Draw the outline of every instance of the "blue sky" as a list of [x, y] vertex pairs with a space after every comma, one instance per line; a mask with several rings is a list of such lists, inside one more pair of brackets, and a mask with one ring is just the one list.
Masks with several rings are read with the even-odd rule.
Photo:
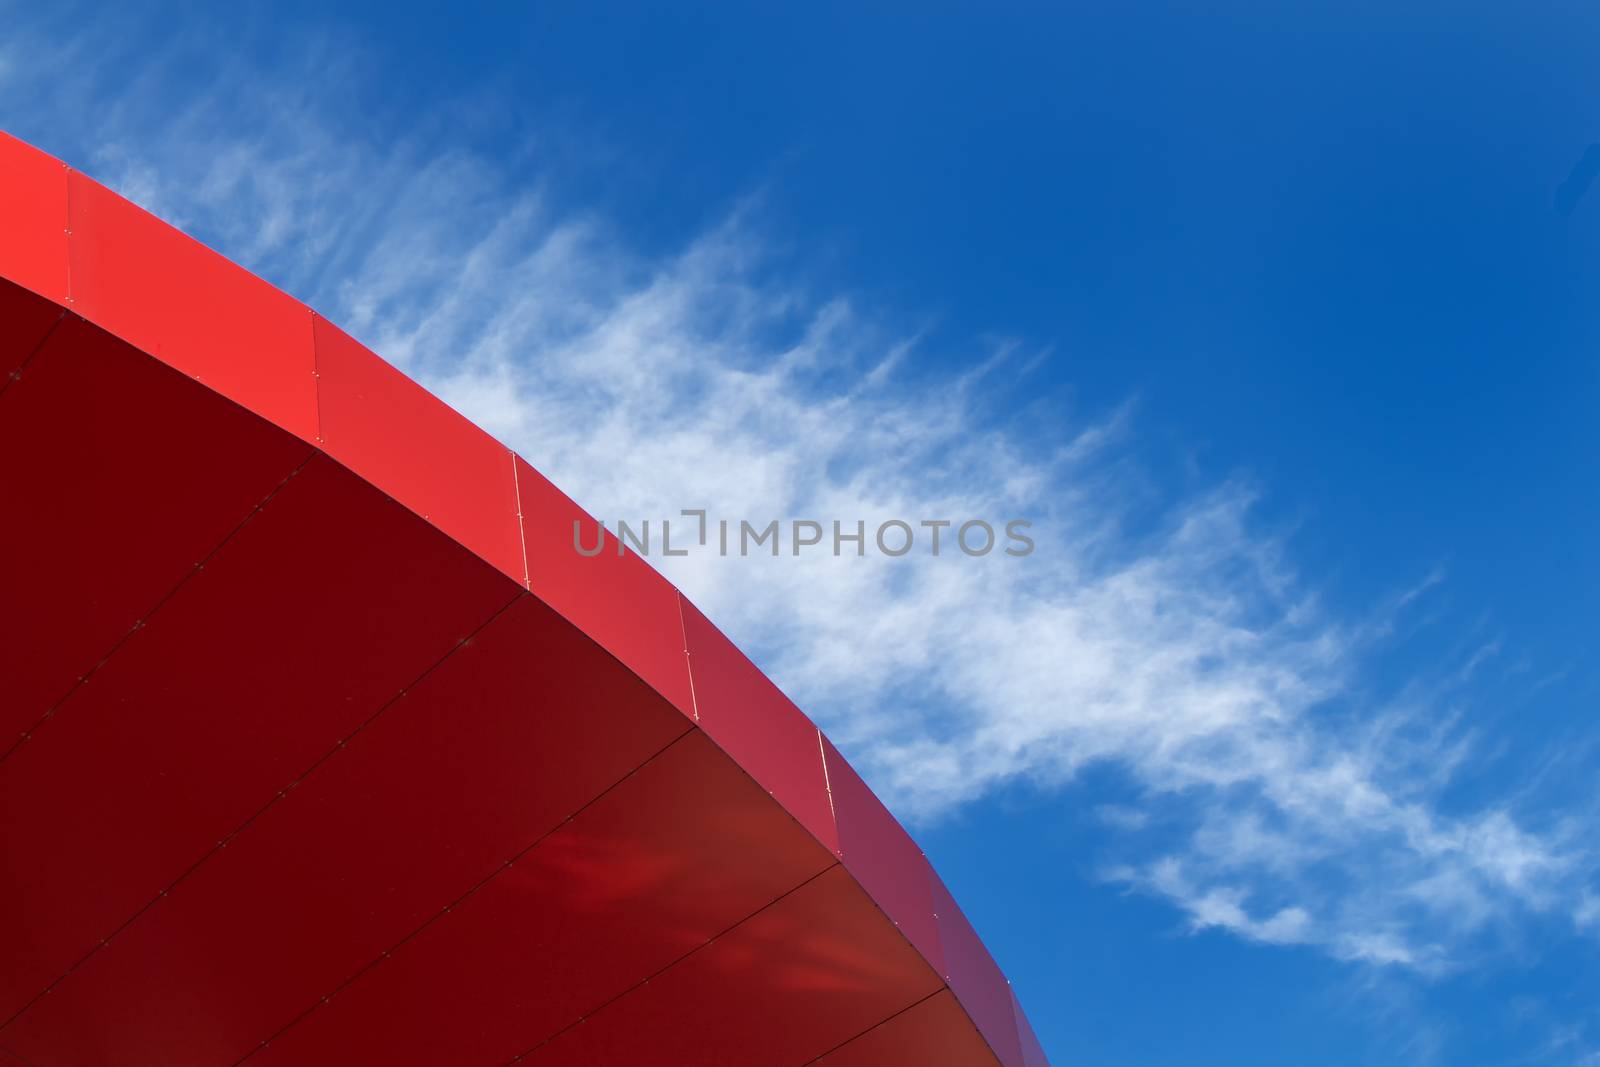
[[1583, 190], [1585, 152], [1600, 139], [1599, 17], [1590, 5], [1128, 5], [549, 6], [408, 11], [389, 5], [243, 7], [230, 17], [0, 4], [0, 124], [133, 196], [338, 320], [496, 433], [602, 516], [656, 516], [699, 505], [750, 517], [1000, 514], [1033, 518], [1040, 548], [1027, 560], [693, 560], [665, 568], [818, 718], [916, 831], [1014, 982], [1055, 1062], [1123, 1064], [1600, 1064], [1600, 878], [1596, 875], [1594, 618], [1600, 446], [1600, 189]]

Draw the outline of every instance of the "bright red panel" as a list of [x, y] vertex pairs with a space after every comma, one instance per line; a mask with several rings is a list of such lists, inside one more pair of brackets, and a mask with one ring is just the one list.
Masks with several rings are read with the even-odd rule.
[[995, 1067], [998, 1061], [952, 993], [944, 989], [875, 1027], [817, 1061], [819, 1067]]
[[9, 457], [0, 474], [0, 581], [0, 677], [5, 679], [4, 701], [0, 701], [0, 752], [8, 748], [99, 662], [310, 454], [309, 447], [83, 321], [69, 316], [14, 383], [0, 395], [0, 454]]
[[68, 298], [68, 172], [63, 163], [0, 131], [0, 232], [6, 236], [0, 244], [0, 275], [64, 306]]
[[131, 638], [84, 687], [7, 760], [0, 777], [0, 808], [5, 846], [0, 852], [0, 959], [7, 959], [4, 1016], [37, 991], [38, 973], [54, 978], [150, 900], [383, 704], [408, 686], [516, 594], [517, 586], [332, 462], [319, 456], [306, 466]]
[[314, 320], [319, 408], [323, 450], [519, 582], [526, 580], [511, 452], [426, 390], [318, 315]]
[[682, 607], [696, 709], [701, 727], [823, 844], [837, 853], [838, 841], [826, 780], [818, 729], [774, 684], [685, 598]]
[[524, 1062], [542, 1067], [612, 1064], [714, 1067], [806, 1063], [938, 989], [940, 981], [841, 867], [834, 867], [782, 898], [713, 942], [527, 1055]]
[[[492, 469], [498, 445], [288, 297], [58, 163], [0, 135], [0, 273], [52, 295], [156, 355], [177, 373], [69, 317], [40, 349], [54, 311], [0, 284], [0, 374], [40, 352], [0, 396], [0, 447], [24, 460], [0, 472], [0, 510], [43, 518], [1, 527], [0, 591], [5, 714], [29, 723], [88, 669], [96, 673], [0, 768], [0, 1018], [77, 960], [83, 964], [3, 1036], [39, 1062], [219, 1061], [394, 941], [488, 868], [499, 875], [285, 1036], [331, 1034], [295, 1062], [369, 1062], [376, 1031], [400, 1062], [459, 1062], [462, 1048], [507, 1050], [541, 1010], [546, 1031], [587, 1010], [590, 1015], [529, 1057], [555, 1063], [780, 1063], [865, 1049], [951, 999], [922, 957], [941, 969], [1009, 1067], [1044, 1062], [1015, 997], [921, 853], [830, 746], [821, 761], [834, 787], [820, 795], [798, 745], [811, 726], [695, 611], [700, 674], [692, 681], [679, 594], [635, 555], [583, 559], [571, 545], [576, 506], [518, 459], [510, 491]], [[817, 829], [844, 861], [603, 1007], [591, 1006], [829, 861], [800, 824]], [[581, 803], [653, 745], [688, 728], [684, 715], [706, 724], [587, 808]], [[295, 466], [329, 433], [318, 401], [333, 408], [330, 450], [390, 496], [320, 456], [252, 513]], [[509, 574], [594, 638], [594, 646], [526, 597], [469, 643], [462, 639], [516, 595]], [[564, 811], [579, 813], [514, 867], [497, 867], [506, 848], [556, 824]], [[536, 615], [544, 626], [496, 660], [479, 647]], [[494, 662], [547, 678], [537, 696], [497, 684]], [[801, 819], [797, 824], [706, 738], [715, 737]], [[318, 340], [331, 380], [317, 387]], [[212, 844], [249, 819], [225, 850]], [[327, 747], [364, 721], [348, 747]]]
[[318, 435], [311, 314], [303, 305], [196, 241], [82, 175], [70, 173], [71, 295], [75, 312], [311, 443]]
[[1009, 984], [942, 881], [930, 869], [929, 873], [945, 961], [947, 981], [1002, 1062], [1007, 1067], [1022, 1067], [1024, 1061]]
[[474, 895], [261, 1052], [253, 1064], [380, 1062], [388, 1064], [502, 1063], [601, 1006], [828, 866], [834, 860], [698, 730], [678, 741], [500, 874]]
[[[80, 970], [6, 1033], [19, 1049], [82, 1054], [105, 1048], [116, 1062], [232, 1063], [667, 745], [692, 726], [642, 683], [538, 601], [526, 595], [443, 663]], [[609, 807], [632, 816], [634, 833], [607, 855], [549, 848], [570, 862], [549, 872], [561, 882], [543, 914], [501, 916], [474, 950], [502, 967], [492, 974], [500, 982], [522, 967], [501, 949], [539, 932], [571, 938], [587, 909], [606, 899], [668, 919], [689, 919], [651, 900], [668, 874], [652, 863], [649, 843], [686, 863], [706, 865], [728, 833], [693, 809], [724, 793], [729, 772], [680, 756], [674, 764], [678, 796], [633, 786]], [[727, 876], [731, 886], [798, 880], [777, 836], [760, 842], [747, 804], [732, 804], [719, 818], [747, 831], [737, 842], [771, 869]], [[449, 1023], [415, 1001], [385, 1032], [361, 1030], [349, 1052], [326, 1062], [369, 1062], [400, 1033], [421, 1040], [417, 1025], [425, 1016], [444, 1034]], [[597, 935], [567, 967], [600, 966], [592, 954], [627, 929], [649, 944], [640, 920]], [[568, 826], [558, 837], [586, 843], [608, 828], [598, 804], [580, 818], [589, 831]], [[335, 1015], [416, 952], [409, 950], [324, 1010]], [[514, 1026], [526, 1020], [514, 1013], [478, 1023]], [[448, 951], [444, 967], [483, 963]], [[516, 909], [539, 904], [513, 893]], [[434, 981], [431, 995], [453, 996]], [[432, 1062], [455, 1062], [448, 1050]]]
[[607, 534], [604, 551], [594, 557], [581, 556], [574, 547], [574, 522], [582, 522], [582, 543], [586, 548], [595, 545], [595, 521], [519, 456], [516, 466], [531, 591], [581, 628], [692, 719], [694, 707], [677, 590], [631, 550], [618, 556], [616, 539]]
[[0, 281], [0, 392], [15, 378], [20, 376], [19, 370], [36, 352], [51, 329], [59, 323], [64, 313], [58, 305], [19, 286]]
[[837, 820], [841, 857], [845, 865], [937, 971], [945, 967], [929, 883], [930, 869], [921, 850], [829, 741], [823, 739], [830, 790]]
[[1013, 989], [1012, 994], [1013, 1013], [1022, 1055], [1022, 1067], [1049, 1067], [1049, 1062], [1035, 1033]]

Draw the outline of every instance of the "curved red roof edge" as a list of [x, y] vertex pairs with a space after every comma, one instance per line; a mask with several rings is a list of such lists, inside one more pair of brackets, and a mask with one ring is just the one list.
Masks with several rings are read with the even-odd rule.
[[560, 613], [685, 715], [834, 855], [948, 985], [999, 1061], [1009, 1067], [1042, 1067], [1048, 1062], [1010, 985], [918, 846], [817, 727], [676, 588], [635, 553], [603, 553], [575, 567], [569, 541], [573, 520], [594, 520], [529, 463], [304, 304], [64, 163], [4, 132], [0, 136], [0, 276], [83, 318], [315, 447], [421, 517]]

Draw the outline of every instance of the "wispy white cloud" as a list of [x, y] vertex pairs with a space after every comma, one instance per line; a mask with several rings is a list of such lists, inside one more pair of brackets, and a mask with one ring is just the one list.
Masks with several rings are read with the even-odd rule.
[[731, 206], [725, 221], [668, 256], [645, 256], [594, 212], [557, 205], [440, 133], [437, 122], [384, 141], [347, 113], [325, 111], [301, 88], [312, 71], [323, 88], [354, 76], [334, 50], [313, 48], [306, 70], [228, 73], [194, 86], [180, 50], [73, 87], [54, 81], [62, 51], [99, 45], [11, 39], [0, 63], [6, 120], [319, 307], [517, 449], [600, 516], [645, 519], [696, 507], [748, 519], [1031, 518], [1038, 546], [1032, 556], [656, 560], [839, 739], [902, 816], [930, 820], [1002, 788], [1026, 787], [1045, 797], [1094, 765], [1121, 775], [1132, 798], [1099, 810], [1109, 832], [1104, 877], [1171, 902], [1194, 930], [1221, 930], [1261, 944], [1313, 946], [1341, 959], [1431, 971], [1449, 967], [1480, 935], [1540, 914], [1596, 925], [1588, 842], [1572, 824], [1532, 817], [1510, 799], [1453, 807], [1443, 797], [1475, 748], [1449, 709], [1457, 686], [1492, 664], [1489, 644], [1396, 694], [1374, 691], [1364, 662], [1440, 578], [1433, 574], [1361, 620], [1333, 617], [1294, 566], [1285, 535], [1260, 520], [1249, 480], [1223, 478], [1187, 495], [1160, 497], [1131, 458], [1136, 409], [1077, 415], [1036, 370], [1068, 355], [1019, 344], [974, 346], [969, 373], [941, 377], [917, 366], [929, 342], [897, 315], [775, 277], [764, 251], [760, 202]]

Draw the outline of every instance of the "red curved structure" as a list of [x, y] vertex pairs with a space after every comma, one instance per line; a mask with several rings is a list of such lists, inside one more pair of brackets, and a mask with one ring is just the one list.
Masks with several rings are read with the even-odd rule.
[[1009, 986], [922, 853], [813, 724], [671, 585], [635, 555], [577, 556], [570, 543], [579, 508], [533, 468], [314, 312], [55, 159], [0, 134], [0, 787], [0, 1062], [38, 1065], [608, 1064], [1042, 1067], [1046, 1061]]

